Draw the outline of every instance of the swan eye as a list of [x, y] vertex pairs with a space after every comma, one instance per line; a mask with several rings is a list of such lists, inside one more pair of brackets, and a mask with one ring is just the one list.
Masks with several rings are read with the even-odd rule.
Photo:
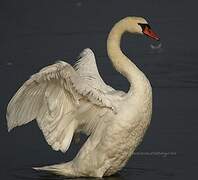
[[142, 31], [143, 33], [146, 28], [151, 29], [150, 25], [145, 23], [138, 23], [138, 25], [140, 25], [142, 29]]

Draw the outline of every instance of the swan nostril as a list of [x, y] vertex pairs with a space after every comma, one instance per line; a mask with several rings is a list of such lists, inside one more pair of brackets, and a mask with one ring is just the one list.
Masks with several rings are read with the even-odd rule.
[[160, 38], [151, 28], [145, 27], [143, 31], [143, 33], [149, 37], [158, 41], [160, 40]]

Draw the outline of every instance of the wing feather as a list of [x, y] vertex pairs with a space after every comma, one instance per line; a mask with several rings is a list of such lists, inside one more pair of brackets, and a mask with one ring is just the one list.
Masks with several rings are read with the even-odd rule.
[[55, 150], [61, 150], [62, 152], [66, 152], [70, 145], [72, 139], [75, 132], [83, 131], [87, 134], [93, 132], [102, 119], [102, 116], [114, 108], [114, 104], [117, 99], [117, 95], [111, 93], [116, 91], [109, 86], [106, 85], [100, 76], [96, 64], [94, 54], [90, 49], [86, 49], [80, 54], [81, 58], [77, 63], [74, 68], [66, 62], [61, 61], [42, 69], [37, 73], [31, 76], [16, 93], [10, 101], [7, 108], [7, 122], [9, 131], [15, 127], [20, 126], [36, 119], [39, 127], [42, 131], [47, 142]]

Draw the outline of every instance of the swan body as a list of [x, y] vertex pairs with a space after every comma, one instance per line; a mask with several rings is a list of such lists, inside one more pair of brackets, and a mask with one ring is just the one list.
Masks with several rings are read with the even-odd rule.
[[[74, 67], [65, 62], [61, 61], [44, 68], [37, 73], [30, 77], [16, 93], [9, 103], [7, 110], [7, 122], [9, 131], [15, 127], [25, 124], [36, 118], [39, 127], [42, 131], [47, 142], [54, 150], [59, 151], [66, 152], [69, 147], [74, 135], [82, 132], [90, 136], [89, 137], [73, 160], [66, 163], [42, 167], [33, 169], [49, 171], [61, 175], [73, 177], [87, 176], [96, 177], [108, 176], [114, 174], [123, 167], [141, 141], [150, 122], [152, 110], [152, 91], [150, 83], [146, 77], [122, 52], [120, 48], [121, 35], [126, 31], [133, 33], [143, 34], [144, 31], [148, 24], [145, 19], [138, 17], [127, 17], [118, 22], [112, 29], [107, 40], [107, 48], [109, 56], [115, 69], [128, 79], [130, 84], [130, 88], [128, 92], [118, 91], [107, 85], [100, 76], [96, 64], [94, 54], [91, 49], [86, 49], [80, 54], [80, 58]], [[157, 36], [151, 32], [150, 36], [157, 39]]]

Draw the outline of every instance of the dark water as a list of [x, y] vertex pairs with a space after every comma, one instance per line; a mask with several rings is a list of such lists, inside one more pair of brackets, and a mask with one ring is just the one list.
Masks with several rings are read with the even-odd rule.
[[14, 93], [27, 78], [44, 66], [64, 57], [72, 64], [82, 49], [89, 47], [93, 49], [97, 58], [97, 62], [101, 75], [105, 81], [117, 89], [128, 90], [128, 82], [113, 69], [107, 57], [106, 48], [106, 40], [109, 30], [116, 21], [126, 16], [142, 16], [148, 19], [152, 27], [161, 37], [161, 42], [157, 43], [143, 37], [126, 34], [123, 38], [122, 45], [123, 51], [143, 70], [150, 80], [153, 87], [154, 105], [152, 122], [143, 142], [138, 148], [135, 155], [130, 160], [125, 168], [117, 175], [107, 179], [177, 179], [196, 178], [198, 167], [197, 143], [198, 135], [197, 107], [198, 95], [198, 63], [197, 30], [198, 26], [196, 14], [197, 10], [196, 1], [181, 1], [177, 0], [171, 1], [154, 0], [126, 1], [99, 0], [69, 1], [62, 0], [56, 1], [12, 1], [0, 0], [0, 52], [1, 108], [0, 139], [0, 179], [8, 180], [25, 179], [65, 179], [63, 178], [33, 171], [30, 167], [58, 163], [70, 160], [74, 157], [83, 142], [78, 145], [73, 144], [66, 154], [54, 151], [48, 146], [35, 122], [31, 122], [25, 126], [14, 129], [11, 133], [7, 133], [5, 115], [7, 103]]

